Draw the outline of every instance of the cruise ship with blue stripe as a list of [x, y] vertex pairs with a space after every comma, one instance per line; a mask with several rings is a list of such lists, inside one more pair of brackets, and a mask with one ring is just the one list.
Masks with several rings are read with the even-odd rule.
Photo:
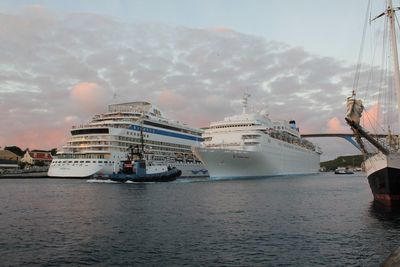
[[202, 139], [202, 130], [191, 127], [183, 123], [167, 119], [157, 107], [147, 102], [140, 101], [109, 105], [106, 113], [95, 115], [88, 124], [72, 127], [70, 140], [64, 145], [50, 165], [48, 176], [53, 177], [73, 177], [77, 178], [100, 177], [105, 177], [120, 170], [122, 161], [126, 160], [131, 147], [141, 146], [141, 137], [144, 142], [144, 157], [147, 163], [147, 173], [154, 173], [162, 171], [169, 167], [175, 167], [182, 171], [182, 177], [195, 177], [208, 176], [208, 173], [199, 159], [192, 153], [191, 148], [199, 146]]

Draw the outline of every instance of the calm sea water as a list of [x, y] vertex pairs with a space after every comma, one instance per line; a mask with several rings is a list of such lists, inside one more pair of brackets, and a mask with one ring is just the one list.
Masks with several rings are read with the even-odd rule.
[[263, 179], [218, 181], [196, 180], [181, 180], [170, 183], [133, 184], [93, 183], [82, 180], [44, 179], [30, 179], [0, 180], [0, 266], [75, 266], [85, 265], [108, 266], [185, 266], [378, 266], [400, 243], [400, 213], [381, 209], [374, 204], [366, 178], [361, 175], [346, 175], [322, 174], [312, 176], [267, 178]]

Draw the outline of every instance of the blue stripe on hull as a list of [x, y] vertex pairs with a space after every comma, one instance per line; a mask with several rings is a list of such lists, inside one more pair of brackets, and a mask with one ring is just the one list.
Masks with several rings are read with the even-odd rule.
[[[163, 130], [145, 127], [143, 127], [143, 132], [156, 134], [166, 136], [177, 138], [178, 138], [200, 142], [204, 140], [200, 137], [192, 136], [179, 133], [170, 132]], [[139, 131], [140, 131], [141, 126], [135, 125], [133, 125], [129, 127], [130, 130]]]

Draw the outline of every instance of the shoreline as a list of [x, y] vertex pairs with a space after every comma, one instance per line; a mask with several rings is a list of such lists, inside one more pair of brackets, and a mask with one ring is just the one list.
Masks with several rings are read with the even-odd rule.
[[17, 178], [22, 179], [39, 178], [48, 178], [47, 171], [45, 172], [39, 172], [21, 173], [9, 173], [0, 175], [0, 179], [4, 179]]

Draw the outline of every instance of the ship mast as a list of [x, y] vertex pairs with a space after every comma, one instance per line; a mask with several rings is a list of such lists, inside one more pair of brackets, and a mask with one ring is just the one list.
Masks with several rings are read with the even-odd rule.
[[[395, 16], [395, 12], [399, 10], [400, 8], [398, 7], [394, 8], [392, 2], [392, 0], [387, 0], [388, 6], [386, 10], [371, 20], [372, 21], [373, 21], [385, 15], [387, 16], [389, 20], [391, 43], [391, 49], [393, 61], [394, 88], [395, 88], [396, 95], [397, 101], [397, 109], [400, 110], [400, 81], [399, 64], [397, 44], [396, 31], [395, 27], [396, 25]], [[399, 120], [399, 124], [400, 122], [400, 115], [398, 119]], [[400, 130], [400, 124], [399, 125], [399, 132]]]
[[[400, 108], [400, 82], [399, 63], [398, 54], [397, 43], [395, 27], [395, 11], [399, 9], [398, 8], [394, 9], [392, 4], [392, 0], [388, 0], [387, 16], [388, 16], [390, 24], [391, 41], [393, 62], [394, 74], [394, 84], [396, 92], [397, 99], [397, 103], [398, 111]], [[399, 123], [400, 121], [400, 115], [399, 117]], [[399, 126], [400, 128], [400, 123]]]
[[248, 99], [250, 96], [250, 94], [246, 93], [243, 95], [242, 102], [243, 108], [243, 112], [241, 113], [245, 114], [247, 113], [248, 103]]

